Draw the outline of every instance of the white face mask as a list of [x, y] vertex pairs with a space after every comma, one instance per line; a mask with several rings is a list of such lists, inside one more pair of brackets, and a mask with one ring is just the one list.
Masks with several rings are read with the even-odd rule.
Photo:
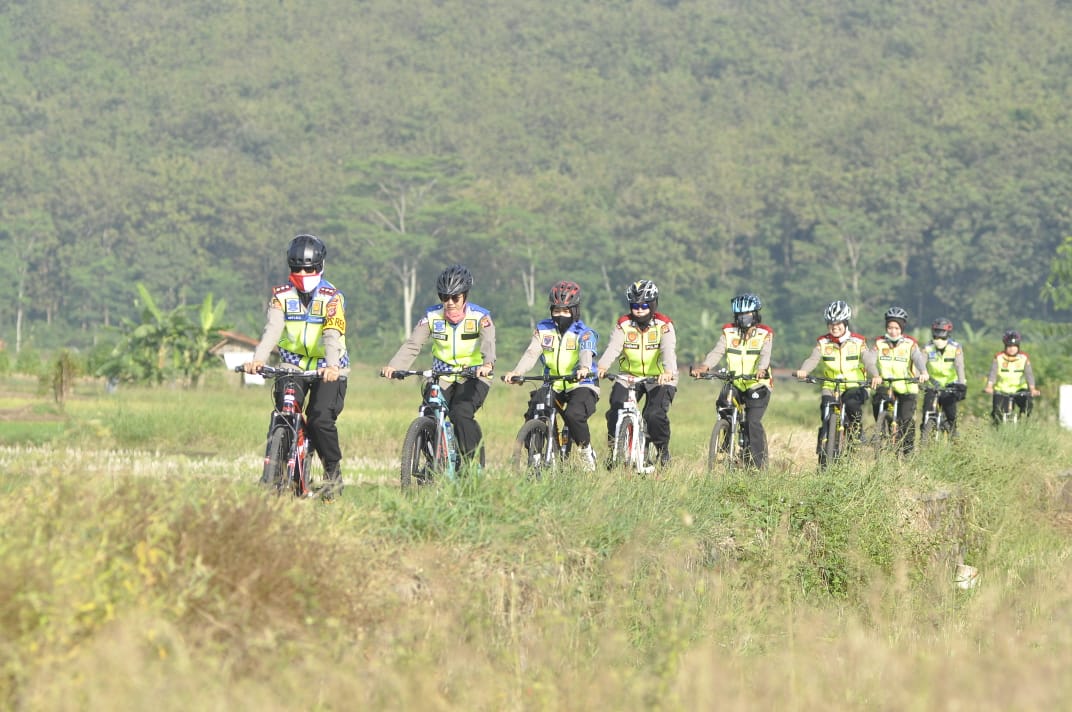
[[322, 279], [322, 272], [317, 274], [294, 273], [290, 274], [290, 282], [303, 293], [309, 293], [315, 290], [319, 285]]
[[948, 342], [947, 338], [934, 337], [933, 340], [934, 345], [939, 349], [944, 349]]

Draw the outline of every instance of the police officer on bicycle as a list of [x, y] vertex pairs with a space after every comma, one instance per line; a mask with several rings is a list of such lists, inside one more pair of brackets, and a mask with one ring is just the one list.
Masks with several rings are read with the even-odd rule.
[[[659, 291], [655, 283], [649, 280], [639, 280], [630, 285], [625, 292], [630, 311], [618, 319], [610, 337], [608, 347], [597, 363], [598, 374], [601, 379], [616, 360], [621, 372], [637, 377], [656, 377], [657, 383], [638, 387], [637, 397], [644, 400], [642, 415], [650, 442], [656, 447], [660, 464], [669, 464], [671, 459], [669, 445], [671, 430], [668, 412], [676, 392], [678, 377], [676, 357], [676, 331], [669, 317], [657, 311]], [[609, 438], [613, 438], [617, 424], [617, 413], [629, 396], [625, 386], [615, 383], [612, 389], [606, 418]]]
[[381, 370], [382, 377], [389, 378], [395, 370], [408, 369], [422, 350], [425, 343], [432, 341], [433, 370], [460, 367], [473, 367], [476, 377], [446, 376], [441, 379], [443, 394], [448, 404], [449, 416], [454, 426], [461, 455], [468, 462], [476, 460], [483, 433], [474, 416], [484, 402], [490, 389], [490, 378], [496, 358], [495, 328], [489, 310], [468, 301], [468, 296], [474, 282], [471, 271], [463, 265], [451, 265], [442, 271], [437, 279], [436, 286], [440, 303], [429, 307], [390, 361]]
[[951, 388], [952, 392], [946, 393], [938, 397], [938, 390], [927, 390], [924, 397], [923, 409], [924, 413], [941, 408], [949, 428], [950, 434], [955, 434], [957, 415], [957, 403], [965, 398], [967, 390], [963, 350], [960, 343], [950, 338], [954, 325], [952, 321], [940, 316], [931, 325], [932, 339], [924, 346], [924, 353], [927, 359], [927, 371], [931, 381], [940, 389]]
[[[560, 281], [551, 288], [548, 297], [550, 317], [537, 323], [528, 347], [515, 367], [502, 377], [508, 384], [513, 376], [522, 375], [534, 366], [538, 359], [543, 365], [545, 374], [555, 376], [574, 375], [578, 381], [560, 381], [552, 384], [556, 401], [564, 407], [562, 415], [572, 440], [578, 445], [583, 469], [594, 472], [596, 460], [592, 447], [588, 420], [594, 412], [599, 395], [599, 387], [593, 370], [598, 344], [598, 334], [583, 322], [580, 315], [581, 287], [574, 281]], [[542, 402], [540, 388], [531, 393], [525, 420], [533, 418], [538, 403]]]
[[[342, 293], [323, 277], [327, 249], [325, 244], [315, 235], [301, 234], [292, 239], [286, 252], [290, 275], [288, 283], [274, 287], [268, 303], [266, 323], [252, 359], [243, 366], [246, 373], [255, 374], [266, 363], [273, 349], [277, 347], [285, 367], [301, 370], [318, 370], [322, 379], [309, 384], [308, 404], [305, 410], [311, 442], [324, 465], [327, 485], [322, 495], [326, 500], [341, 492], [341, 452], [336, 422], [344, 407], [347, 381], [339, 378], [349, 373], [349, 361], [345, 339], [346, 328], [345, 301]], [[283, 409], [282, 398], [287, 379], [276, 379], [274, 393], [277, 409]], [[303, 399], [302, 386], [298, 384], [299, 402]]]
[[[700, 365], [693, 367], [690, 373], [695, 377], [710, 370], [725, 357], [727, 369], [737, 374], [754, 374], [755, 378], [738, 378], [726, 387], [736, 389], [739, 398], [745, 405], [745, 419], [742, 425], [746, 432], [750, 458], [755, 468], [766, 468], [768, 455], [766, 435], [762, 420], [769, 403], [772, 385], [769, 368], [774, 332], [769, 326], [761, 323], [761, 300], [756, 294], [746, 293], [733, 298], [730, 303], [733, 321], [724, 325], [719, 340]], [[723, 403], [720, 396], [719, 408], [729, 407], [731, 403]]]
[[[897, 397], [897, 450], [902, 454], [909, 454], [914, 446], [914, 414], [917, 407], [919, 384], [928, 381], [927, 360], [915, 339], [905, 333], [908, 315], [902, 307], [895, 306], [888, 309], [884, 316], [886, 327], [885, 334], [876, 338], [873, 349], [865, 355], [865, 365], [877, 370], [870, 383], [876, 389], [872, 399], [873, 413], [877, 421], [882, 400], [888, 399], [890, 389]], [[884, 379], [907, 379], [913, 380], [893, 380], [888, 384], [883, 383]]]
[[1010, 400], [1024, 416], [1030, 416], [1032, 409], [1032, 398], [1041, 395], [1036, 385], [1030, 358], [1021, 349], [1022, 338], [1020, 332], [1011, 329], [1006, 331], [1003, 336], [1004, 349], [995, 354], [983, 393], [992, 394], [992, 419], [995, 425], [1001, 423], [1002, 413], [1009, 405]]
[[[874, 371], [868, 372], [864, 364], [864, 354], [867, 349], [867, 342], [865, 337], [850, 330], [849, 320], [852, 316], [852, 309], [844, 300], [837, 300], [830, 303], [824, 311], [824, 318], [828, 327], [827, 333], [817, 339], [814, 349], [794, 374], [797, 379], [804, 379], [814, 369], [821, 364], [821, 374], [824, 378], [866, 382], [868, 376], [877, 375]], [[867, 398], [867, 389], [862, 386], [852, 386], [843, 391], [841, 397], [848, 423], [850, 441], [859, 440], [862, 430], [862, 407]], [[819, 416], [824, 418], [828, 406], [834, 399], [833, 390], [827, 385], [823, 385]]]

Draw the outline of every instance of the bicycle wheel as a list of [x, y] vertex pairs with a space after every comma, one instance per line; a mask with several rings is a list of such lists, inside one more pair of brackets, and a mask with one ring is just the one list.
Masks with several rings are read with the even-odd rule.
[[823, 425], [818, 456], [820, 467], [825, 467], [833, 462], [840, 453], [840, 433], [834, 416], [828, 416]]
[[519, 431], [516, 440], [516, 462], [532, 476], [538, 478], [542, 475], [543, 470], [551, 465], [549, 454], [548, 442], [550, 437], [547, 422], [533, 419], [526, 422]]
[[310, 445], [303, 459], [299, 478], [295, 485], [295, 495], [302, 497], [313, 497], [323, 494], [328, 497], [332, 493], [325, 491], [326, 481], [324, 468], [319, 456]]
[[894, 422], [892, 413], [887, 410], [884, 410], [879, 413], [876, 423], [876, 431], [874, 441], [876, 448], [892, 447], [894, 441], [895, 433]]
[[925, 447], [935, 441], [938, 434], [935, 420], [931, 419], [927, 419], [921, 426], [920, 435], [920, 446]]
[[284, 425], [280, 424], [273, 428], [269, 435], [262, 475], [260, 483], [272, 489], [276, 494], [282, 494], [288, 490], [288, 458], [290, 446], [290, 429]]
[[629, 417], [620, 422], [612, 452], [611, 459], [611, 467], [634, 465], [642, 465], [642, 463], [632, 463], [632, 450], [634, 438], [636, 437], [636, 422]]
[[713, 471], [718, 467], [728, 465], [731, 461], [730, 447], [731, 443], [731, 424], [726, 420], [720, 418], [716, 423], [711, 434], [709, 446], [708, 470]]
[[436, 441], [436, 422], [430, 418], [420, 416], [411, 423], [404, 439], [401, 457], [401, 486], [404, 490], [414, 484], [425, 484], [432, 481], [435, 468], [437, 450]]

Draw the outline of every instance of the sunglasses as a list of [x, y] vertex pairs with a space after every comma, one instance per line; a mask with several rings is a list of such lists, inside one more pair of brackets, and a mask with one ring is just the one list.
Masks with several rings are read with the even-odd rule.
[[640, 303], [630, 303], [630, 310], [643, 310], [650, 309], [650, 302], [642, 302]]
[[322, 271], [323, 265], [311, 265], [307, 266], [295, 265], [291, 265], [291, 272], [295, 274], [302, 273], [317, 273]]
[[463, 302], [466, 295], [462, 294], [450, 295], [442, 294], [438, 294], [439, 298], [442, 303]]

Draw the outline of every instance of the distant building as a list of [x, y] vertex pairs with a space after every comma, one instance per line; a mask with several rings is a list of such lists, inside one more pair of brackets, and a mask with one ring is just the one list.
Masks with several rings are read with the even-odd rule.
[[[248, 362], [252, 359], [259, 340], [237, 332], [229, 331], [219, 331], [220, 340], [208, 350], [210, 354], [222, 357], [229, 371]], [[243, 374], [243, 384], [248, 385], [264, 385], [264, 378], [258, 375]]]

